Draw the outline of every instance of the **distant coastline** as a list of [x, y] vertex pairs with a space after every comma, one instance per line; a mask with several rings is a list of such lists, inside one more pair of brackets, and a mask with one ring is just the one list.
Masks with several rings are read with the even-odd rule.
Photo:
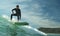
[[40, 27], [42, 28], [38, 28], [38, 30], [46, 33], [57, 33], [58, 34], [59, 33], [60, 35], [60, 28], [50, 28]]

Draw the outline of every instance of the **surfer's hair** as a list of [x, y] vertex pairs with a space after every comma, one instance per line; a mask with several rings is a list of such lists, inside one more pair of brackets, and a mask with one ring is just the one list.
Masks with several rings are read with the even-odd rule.
[[16, 5], [16, 7], [19, 7], [19, 5]]

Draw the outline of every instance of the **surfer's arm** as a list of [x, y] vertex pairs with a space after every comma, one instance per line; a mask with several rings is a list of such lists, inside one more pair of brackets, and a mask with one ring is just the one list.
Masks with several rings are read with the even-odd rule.
[[16, 8], [12, 9], [12, 13], [14, 14], [14, 12], [13, 12], [15, 9]]

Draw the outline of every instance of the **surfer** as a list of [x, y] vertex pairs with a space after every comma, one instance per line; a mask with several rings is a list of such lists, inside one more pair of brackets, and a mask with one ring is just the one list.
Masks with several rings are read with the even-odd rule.
[[[11, 21], [13, 16], [17, 16], [17, 19], [18, 21], [21, 20], [21, 11], [18, 4], [17, 6], [16, 4], [16, 8], [12, 9], [11, 19]], [[15, 14], [14, 12], [15, 10]]]

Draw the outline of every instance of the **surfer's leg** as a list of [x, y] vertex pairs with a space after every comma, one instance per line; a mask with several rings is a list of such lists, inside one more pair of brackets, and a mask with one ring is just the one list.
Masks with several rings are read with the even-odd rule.
[[19, 16], [17, 16], [17, 20], [19, 21]]
[[21, 14], [19, 16], [21, 21]]
[[16, 16], [16, 14], [11, 14], [11, 18], [10, 18], [12, 21], [13, 16]]
[[11, 13], [11, 18], [10, 19], [12, 20], [13, 13], [12, 15]]
[[20, 15], [20, 19], [21, 21], [21, 17]]

